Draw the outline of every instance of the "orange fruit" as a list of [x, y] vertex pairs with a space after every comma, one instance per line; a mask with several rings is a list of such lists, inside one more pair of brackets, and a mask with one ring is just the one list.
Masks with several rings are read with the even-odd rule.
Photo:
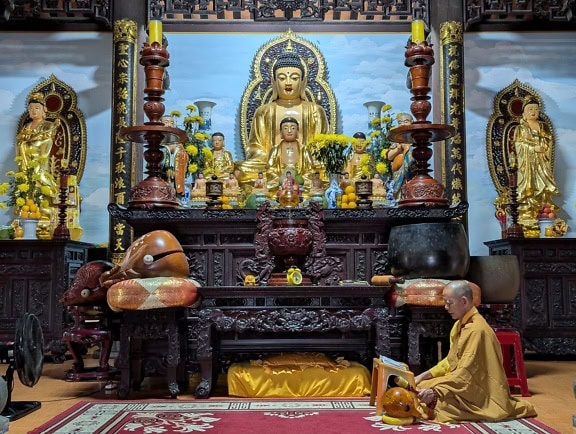
[[349, 193], [348, 196], [348, 201], [351, 202], [355, 202], [357, 198], [357, 195], [354, 193]]
[[344, 203], [348, 203], [349, 202], [349, 198], [348, 195], [344, 194], [341, 198], [341, 201], [344, 205]]
[[30, 210], [30, 206], [28, 205], [23, 205], [21, 208], [21, 212], [24, 214], [29, 212]]
[[350, 202], [347, 204], [349, 209], [353, 209], [357, 208], [357, 203], [355, 202]]
[[26, 200], [26, 205], [28, 205], [29, 206], [34, 204], [34, 200], [30, 198]]
[[345, 187], [345, 193], [347, 194], [354, 193], [355, 191], [355, 187], [351, 185], [349, 185]]

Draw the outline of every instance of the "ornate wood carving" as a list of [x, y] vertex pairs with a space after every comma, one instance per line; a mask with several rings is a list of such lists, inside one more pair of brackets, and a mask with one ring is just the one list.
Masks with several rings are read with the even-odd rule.
[[[133, 228], [135, 236], [140, 236], [152, 230], [169, 227], [184, 248], [188, 258], [191, 276], [204, 286], [231, 286], [242, 285], [246, 273], [266, 275], [271, 272], [267, 267], [273, 267], [264, 229], [258, 227], [257, 211], [246, 209], [211, 211], [203, 209], [153, 209], [149, 210], [127, 209], [117, 204], [110, 204], [109, 210], [112, 217], [127, 223]], [[322, 210], [326, 254], [342, 263], [342, 269], [336, 272], [334, 280], [368, 280], [375, 274], [388, 274], [387, 239], [392, 225], [431, 221], [445, 221], [463, 216], [468, 208], [467, 203], [461, 203], [453, 207], [445, 208], [412, 208], [400, 210], [396, 208], [382, 208], [362, 211], [350, 215], [344, 210]], [[309, 211], [305, 209], [279, 209], [271, 210], [273, 219], [284, 218], [306, 219]], [[317, 261], [314, 266], [320, 270], [327, 265]]]
[[[249, 354], [262, 354], [278, 351], [301, 351], [305, 348], [338, 353], [354, 352], [359, 354], [361, 360], [368, 362], [374, 354], [390, 354], [390, 338], [388, 330], [389, 312], [383, 299], [388, 287], [351, 286], [339, 287], [285, 287], [201, 288], [202, 304], [198, 309], [189, 309], [189, 324], [192, 320], [197, 327], [189, 341], [196, 346], [197, 359], [203, 377], [196, 391], [196, 396], [205, 398], [210, 394], [218, 360], [228, 360]], [[312, 345], [306, 342], [312, 338]]]
[[291, 23], [362, 22], [368, 24], [381, 24], [397, 25], [410, 19], [415, 15], [427, 18], [429, 14], [429, 0], [406, 1], [402, 0], [345, 0], [341, 1], [319, 0], [166, 0], [149, 0], [149, 18], [161, 19], [165, 22], [187, 23], [228, 22], [262, 22]]
[[54, 23], [59, 24], [79, 23], [86, 24], [90, 24], [95, 27], [109, 30], [112, 26], [112, 0], [6, 0], [1, 2], [0, 7], [0, 22], [7, 21], [16, 25], [10, 27], [24, 27], [23, 25], [30, 24], [30, 26], [37, 24], [39, 20], [46, 24]]
[[576, 354], [576, 244], [574, 239], [562, 238], [538, 238], [534, 239], [517, 239], [497, 240], [486, 243], [490, 249], [490, 254], [514, 254], [519, 258], [521, 277], [519, 293], [515, 301], [512, 316], [512, 325], [520, 331], [525, 348], [544, 354]]
[[[126, 398], [131, 388], [138, 389], [143, 377], [153, 375], [159, 375], [166, 376], [171, 397], [175, 397], [180, 391], [180, 385], [186, 386], [188, 379], [183, 363], [186, 357], [186, 345], [185, 308], [165, 308], [137, 311], [127, 311], [123, 312], [122, 325], [120, 332], [120, 348], [118, 366], [121, 372], [121, 379], [118, 390], [118, 398]], [[150, 351], [145, 351], [146, 345], [154, 346], [157, 340], [161, 340], [165, 347]]]
[[536, 30], [551, 29], [558, 30], [576, 27], [576, 5], [573, 1], [557, 0], [541, 0], [525, 1], [503, 0], [466, 0], [464, 21], [466, 30], [485, 30], [489, 27], [504, 26], [508, 28], [520, 28], [524, 30]]
[[70, 283], [75, 273], [87, 260], [89, 244], [76, 242], [50, 241], [2, 240], [0, 246], [0, 341], [13, 341], [16, 323], [20, 316], [27, 312], [32, 313], [37, 316], [41, 323], [47, 350], [52, 350], [54, 359], [60, 361], [67, 347], [61, 341], [65, 315], [64, 306], [58, 301]]

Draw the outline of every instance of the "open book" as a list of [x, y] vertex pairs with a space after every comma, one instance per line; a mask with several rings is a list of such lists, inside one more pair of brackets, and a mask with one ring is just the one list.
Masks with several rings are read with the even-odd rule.
[[404, 363], [397, 361], [383, 355], [380, 355], [379, 360], [385, 364], [402, 370], [409, 371], [409, 366]]

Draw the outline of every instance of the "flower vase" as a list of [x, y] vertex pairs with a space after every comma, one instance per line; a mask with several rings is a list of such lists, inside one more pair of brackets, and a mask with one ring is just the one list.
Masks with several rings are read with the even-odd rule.
[[36, 232], [39, 220], [37, 219], [22, 218], [20, 221], [20, 225], [23, 229], [23, 235], [22, 240], [33, 240], [37, 239]]
[[334, 173], [330, 175], [330, 180], [329, 185], [325, 192], [325, 196], [327, 200], [327, 209], [333, 209], [337, 208], [338, 199], [342, 194], [343, 192], [338, 183], [338, 174]]

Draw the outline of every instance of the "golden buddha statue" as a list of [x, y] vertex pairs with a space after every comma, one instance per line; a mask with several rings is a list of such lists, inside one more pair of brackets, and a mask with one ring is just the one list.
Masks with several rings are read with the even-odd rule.
[[295, 118], [287, 117], [280, 122], [281, 140], [278, 145], [271, 150], [268, 162], [268, 190], [274, 192], [279, 186], [281, 177], [289, 170], [293, 175], [302, 177], [302, 181], [309, 182], [314, 170], [314, 166], [312, 158], [307, 148], [298, 140], [299, 126], [298, 122]]
[[[374, 169], [374, 160], [371, 154], [366, 151], [367, 143], [365, 134], [361, 132], [357, 132], [352, 137], [357, 140], [352, 145], [353, 152], [351, 153], [345, 169], [349, 174], [350, 181], [353, 182], [361, 180], [362, 175], [370, 176]], [[365, 171], [362, 170], [365, 166]]]
[[223, 133], [219, 132], [212, 133], [212, 162], [211, 173], [217, 176], [220, 180], [224, 181], [234, 169], [234, 164], [231, 152], [225, 149], [225, 137]]
[[[256, 110], [252, 119], [250, 133], [246, 149], [246, 160], [236, 162], [236, 175], [240, 184], [253, 183], [260, 171], [271, 173], [268, 169], [269, 159], [272, 153], [281, 144], [281, 121], [287, 117], [294, 118], [300, 127], [298, 133], [298, 140], [304, 147], [314, 135], [328, 132], [328, 121], [325, 111], [319, 104], [307, 100], [305, 92], [307, 82], [306, 69], [300, 57], [295, 52], [285, 52], [279, 56], [272, 68], [272, 75], [271, 79], [273, 90], [271, 101], [261, 106]], [[274, 176], [281, 176], [281, 173], [275, 173]]]
[[56, 179], [58, 175], [55, 158], [50, 155], [54, 144], [60, 123], [59, 118], [52, 122], [46, 119], [47, 112], [44, 95], [39, 92], [29, 94], [27, 108], [27, 119], [16, 136], [16, 159], [18, 167], [21, 172], [33, 171], [35, 179], [35, 190], [43, 191], [40, 197], [30, 191], [28, 200], [32, 200], [40, 208], [41, 220], [48, 221], [52, 225], [56, 224], [56, 219], [58, 212], [56, 206], [58, 198], [59, 184]]
[[547, 124], [539, 119], [540, 113], [540, 106], [537, 99], [529, 95], [524, 100], [522, 106], [522, 118], [514, 131], [514, 136], [513, 140], [516, 162], [518, 169], [517, 187], [519, 207], [519, 223], [526, 229], [537, 229], [537, 216], [540, 209], [547, 205], [554, 212], [558, 212], [559, 208], [552, 201], [552, 197], [559, 195], [553, 173], [554, 140], [551, 132]]
[[58, 187], [53, 173], [51, 167], [50, 154], [59, 124], [58, 119], [54, 122], [46, 120], [46, 108], [43, 94], [39, 93], [32, 93], [29, 97], [27, 109], [30, 121], [26, 123], [17, 134], [16, 139], [16, 155], [20, 160], [19, 162], [20, 170], [25, 171], [30, 167], [30, 162], [33, 161], [39, 163], [34, 165], [34, 170], [38, 176], [39, 182], [43, 185], [51, 187], [56, 192]]

